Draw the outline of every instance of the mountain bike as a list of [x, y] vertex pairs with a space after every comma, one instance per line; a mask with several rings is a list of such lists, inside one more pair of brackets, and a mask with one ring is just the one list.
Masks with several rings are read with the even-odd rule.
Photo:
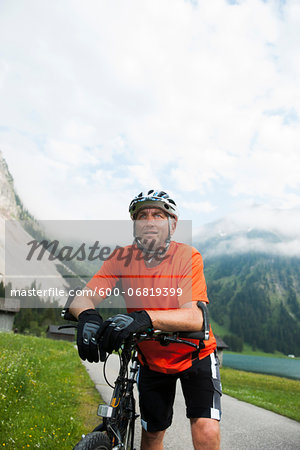
[[[120, 365], [119, 373], [114, 386], [109, 383], [106, 376], [106, 365], [109, 355], [106, 359], [103, 366], [104, 377], [106, 381], [113, 389], [111, 400], [109, 405], [105, 404], [100, 404], [98, 408], [98, 416], [102, 417], [102, 423], [94, 429], [91, 433], [82, 436], [82, 438], [75, 446], [72, 450], [134, 450], [135, 420], [140, 416], [136, 413], [134, 393], [134, 387], [136, 380], [139, 365], [136, 346], [140, 342], [146, 340], [153, 340], [157, 341], [164, 346], [174, 343], [189, 345], [199, 350], [202, 345], [205, 338], [205, 332], [191, 332], [169, 333], [151, 329], [142, 333], [136, 334], [132, 334], [123, 344], [119, 351]], [[185, 340], [187, 339], [199, 340], [199, 344]], [[72, 327], [76, 327], [76, 325], [64, 325], [59, 328]]]

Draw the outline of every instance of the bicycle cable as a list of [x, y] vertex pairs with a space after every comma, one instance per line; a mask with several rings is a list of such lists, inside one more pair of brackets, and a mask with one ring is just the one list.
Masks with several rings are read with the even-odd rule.
[[114, 388], [114, 386], [110, 384], [110, 383], [107, 378], [106, 373], [106, 368], [107, 360], [110, 358], [108, 357], [112, 354], [108, 354], [108, 355], [105, 360], [104, 362], [103, 369], [103, 375], [106, 382], [113, 390]]

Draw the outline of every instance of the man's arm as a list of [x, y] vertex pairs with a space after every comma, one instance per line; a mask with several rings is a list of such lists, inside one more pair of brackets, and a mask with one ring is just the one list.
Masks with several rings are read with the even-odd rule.
[[169, 310], [160, 310], [156, 311], [147, 310], [152, 322], [154, 329], [158, 329], [164, 331], [198, 331], [202, 329], [203, 325], [203, 315], [201, 309], [197, 306], [197, 302], [193, 301], [185, 304], [179, 309]]
[[186, 303], [179, 305], [179, 309], [163, 310], [147, 310], [152, 322], [154, 328], [164, 331], [188, 331], [192, 332], [202, 330], [203, 324], [203, 314], [201, 308], [196, 305], [201, 298], [204, 304], [208, 303], [207, 298], [206, 282], [204, 277], [202, 256], [200, 254], [196, 249], [192, 249], [192, 259], [189, 251], [187, 257], [185, 254], [181, 275], [178, 286], [182, 289], [182, 298], [186, 299]]
[[70, 306], [69, 310], [72, 315], [76, 318], [78, 319], [79, 314], [84, 311], [90, 309], [95, 309], [96, 307], [103, 299], [99, 294], [95, 293], [95, 295], [91, 296], [86, 295], [84, 296], [76, 296], [73, 300]]
[[192, 332], [202, 330], [203, 326], [203, 316], [202, 309], [196, 305], [201, 298], [204, 305], [208, 304], [206, 283], [204, 277], [202, 256], [196, 249], [192, 249], [192, 259], [189, 253], [187, 258], [185, 255], [185, 262], [182, 267], [182, 271], [178, 286], [182, 289], [183, 294], [182, 298], [186, 299], [186, 303], [180, 305], [179, 309], [163, 310], [146, 310], [152, 321], [154, 328], [164, 331], [187, 331]]
[[197, 306], [197, 302], [191, 302], [183, 305], [181, 309], [160, 311], [143, 310], [137, 311], [127, 314], [119, 314], [105, 321], [100, 331], [101, 349], [110, 353], [114, 350], [118, 350], [123, 340], [127, 338], [132, 333], [137, 333], [142, 332], [152, 327], [163, 331], [182, 331], [186, 332], [201, 331], [203, 326], [203, 319], [202, 310]]
[[[153, 324], [153, 328], [165, 331], [198, 331], [202, 329], [203, 325], [203, 318], [202, 311], [197, 306], [197, 302], [193, 301], [185, 304], [179, 309], [169, 310], [147, 310]], [[96, 294], [93, 296], [76, 296], [72, 302], [69, 310], [72, 315], [78, 319], [79, 314], [84, 311], [90, 309], [94, 309], [103, 299], [100, 295]]]

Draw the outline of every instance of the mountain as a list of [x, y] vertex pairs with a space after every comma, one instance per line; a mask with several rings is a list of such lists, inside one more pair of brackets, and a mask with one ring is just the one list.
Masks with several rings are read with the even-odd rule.
[[[27, 260], [26, 262], [27, 244], [35, 238], [43, 237], [43, 232], [38, 223], [24, 206], [19, 196], [15, 191], [13, 178], [3, 157], [0, 151], [0, 282], [4, 281], [6, 285], [10, 282], [15, 289], [23, 289], [28, 288], [34, 283], [38, 288], [46, 290], [50, 287], [67, 290], [69, 286], [68, 282], [61, 276], [61, 264], [57, 264], [47, 259], [37, 265], [32, 260], [29, 271]], [[65, 304], [66, 297], [56, 298], [61, 304]]]
[[210, 312], [213, 319], [226, 330], [226, 334], [240, 337], [255, 348], [270, 352], [277, 350], [287, 354], [292, 353], [300, 356], [300, 239], [299, 212], [295, 210], [271, 210], [260, 207], [254, 207], [245, 215], [237, 214], [202, 227], [194, 238], [194, 244], [204, 256], [205, 273], [210, 301]]
[[3, 157], [0, 150], [0, 217], [3, 219], [18, 218], [21, 212], [21, 208], [20, 203], [18, 206], [19, 199], [15, 192], [13, 183], [13, 179], [8, 169], [6, 162]]
[[287, 256], [289, 257], [293, 256], [300, 257], [300, 209], [275, 209], [260, 205], [251, 205], [253, 206], [238, 211], [213, 223], [207, 224], [197, 229], [193, 237], [193, 241], [195, 245], [201, 247], [206, 256], [212, 256], [228, 254], [240, 254], [252, 252]]

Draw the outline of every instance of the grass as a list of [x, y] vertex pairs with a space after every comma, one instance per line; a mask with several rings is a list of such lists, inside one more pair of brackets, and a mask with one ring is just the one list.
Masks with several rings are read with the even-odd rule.
[[256, 374], [223, 367], [221, 370], [221, 375], [223, 390], [224, 393], [230, 396], [285, 416], [300, 422], [300, 384], [298, 380], [293, 380], [270, 375]]
[[0, 447], [13, 450], [32, 448], [70, 450], [80, 438], [82, 434], [92, 430], [98, 422], [96, 412], [100, 397], [82, 364], [72, 343], [28, 336], [0, 333], [0, 402], [1, 406], [0, 423]]
[[[32, 448], [70, 450], [80, 438], [82, 434], [91, 431], [98, 423], [96, 412], [100, 397], [82, 364], [72, 343], [28, 336], [16, 335], [9, 333], [0, 333], [0, 447], [13, 450]], [[289, 417], [300, 422], [300, 382], [295, 380], [240, 371], [222, 367], [221, 372], [224, 393], [239, 399]]]
[[[244, 347], [242, 352], [235, 352], [228, 350], [224, 350], [224, 354], [244, 355], [255, 356], [259, 356], [277, 358], [290, 359], [288, 356], [278, 351], [276, 351], [273, 353], [267, 353], [263, 351], [259, 350], [253, 350], [250, 345], [244, 343]], [[299, 357], [294, 358], [299, 360]]]
[[213, 332], [217, 335], [221, 337], [222, 336], [228, 335], [232, 334], [230, 332], [225, 325], [221, 325], [216, 322], [210, 317], [210, 322]]

